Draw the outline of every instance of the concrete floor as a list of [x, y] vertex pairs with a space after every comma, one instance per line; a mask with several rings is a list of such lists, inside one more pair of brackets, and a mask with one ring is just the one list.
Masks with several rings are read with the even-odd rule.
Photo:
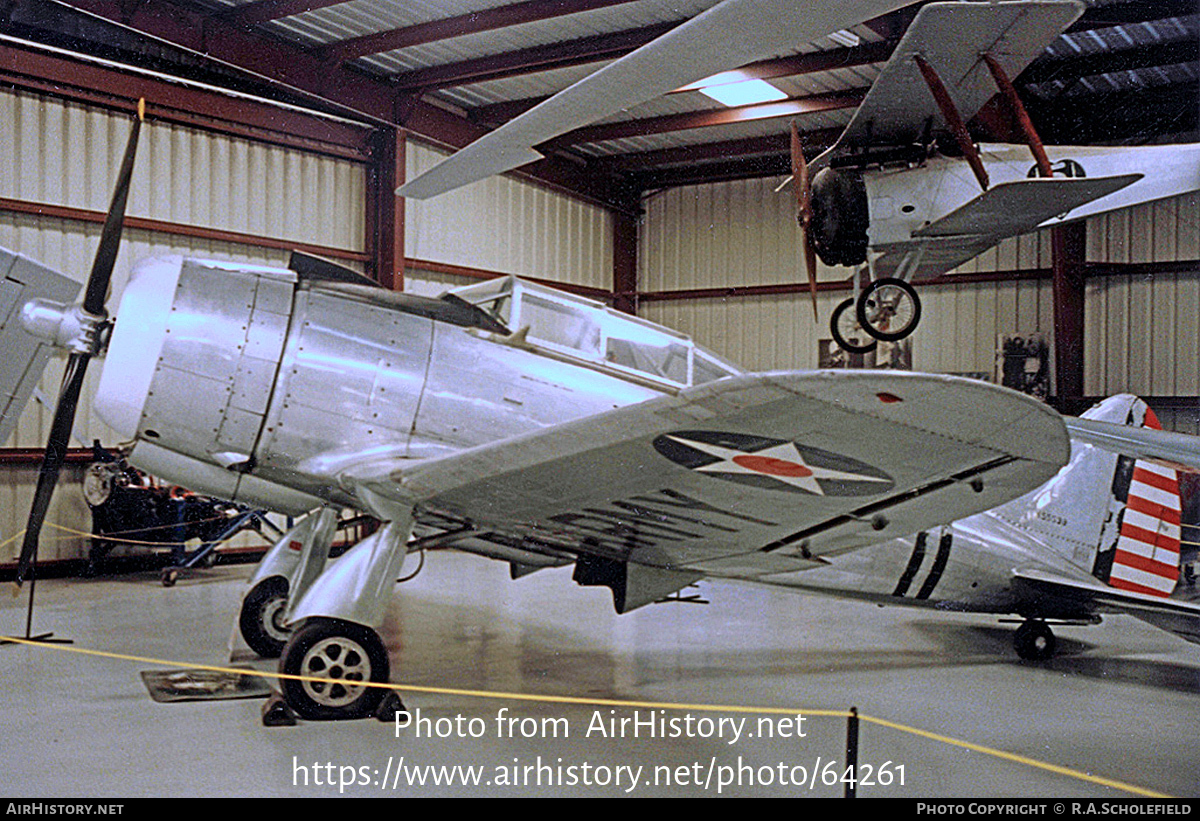
[[[990, 619], [874, 606], [725, 583], [701, 584], [709, 605], [664, 604], [616, 617], [607, 590], [575, 587], [567, 570], [543, 571], [511, 583], [504, 565], [453, 553], [431, 554], [421, 575], [399, 586], [385, 633], [396, 681], [425, 687], [690, 705], [741, 705], [780, 708], [771, 726], [790, 737], [763, 738], [756, 714], [640, 706], [640, 717], [675, 718], [682, 735], [665, 738], [604, 737], [587, 732], [594, 718], [633, 718], [635, 707], [529, 701], [439, 692], [406, 692], [406, 706], [430, 720], [423, 733], [372, 720], [262, 727], [259, 699], [162, 704], [151, 700], [139, 674], [146, 670], [229, 662], [231, 627], [250, 568], [236, 566], [197, 571], [165, 590], [154, 572], [90, 580], [40, 581], [35, 628], [75, 640], [71, 647], [164, 660], [165, 665], [80, 654], [60, 647], [0, 646], [3, 792], [14, 797], [438, 795], [622, 795], [629, 789], [630, 767], [641, 778], [631, 795], [716, 795], [720, 780], [743, 779], [720, 788], [721, 795], [841, 795], [841, 785], [822, 785], [829, 761], [844, 761], [846, 719], [810, 714], [797, 726], [792, 712], [857, 709], [867, 715], [1172, 796], [1200, 796], [1195, 736], [1200, 717], [1200, 648], [1122, 616], [1095, 628], [1059, 628], [1061, 654], [1049, 663], [1021, 663], [1011, 650], [1010, 629]], [[954, 797], [1129, 797], [1125, 791], [864, 721], [859, 761], [891, 774], [893, 784], [860, 787], [861, 796]], [[406, 776], [425, 765], [482, 766], [482, 787], [406, 785]], [[25, 597], [3, 596], [0, 632], [23, 633]], [[496, 716], [516, 718], [531, 738], [500, 738]], [[704, 738], [698, 718], [725, 719], [726, 737]], [[743, 737], [731, 740], [728, 728], [744, 717]], [[780, 785], [783, 776], [816, 784]]]

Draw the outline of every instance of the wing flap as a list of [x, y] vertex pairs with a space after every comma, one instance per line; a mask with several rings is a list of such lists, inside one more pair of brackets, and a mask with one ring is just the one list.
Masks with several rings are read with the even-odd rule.
[[806, 564], [811, 556], [873, 543], [987, 509], [1047, 481], [1065, 460], [1070, 447], [1059, 416], [1035, 401], [986, 383], [922, 374], [833, 371], [732, 377], [655, 400], [435, 460], [386, 476], [347, 478], [365, 496], [411, 502], [446, 519], [506, 532], [535, 542], [637, 561], [640, 555], [661, 566], [676, 567], [755, 552], [777, 564]]
[[0, 358], [0, 444], [4, 443], [15, 428], [20, 415], [37, 385], [53, 352], [52, 347], [27, 333], [20, 322], [23, 304], [34, 298], [44, 298], [65, 304], [74, 301], [82, 285], [68, 277], [16, 253], [0, 248], [0, 350], [3, 354]]

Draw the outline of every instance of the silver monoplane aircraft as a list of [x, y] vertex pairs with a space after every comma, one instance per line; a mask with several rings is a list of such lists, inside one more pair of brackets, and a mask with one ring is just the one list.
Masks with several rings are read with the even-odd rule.
[[[82, 302], [73, 303], [79, 284], [20, 255], [0, 251], [1, 439], [7, 436], [54, 350], [70, 354], [18, 566], [19, 582], [34, 572], [39, 535], [63, 459], [88, 362], [106, 358], [94, 410], [132, 445], [132, 465], [205, 494], [305, 517], [267, 553], [243, 605], [240, 621], [248, 643], [265, 656], [280, 653], [285, 697], [305, 717], [334, 718], [369, 714], [381, 699], [382, 689], [356, 684], [389, 680], [389, 656], [378, 633], [401, 565], [410, 549], [445, 545], [510, 562], [514, 577], [544, 567], [572, 564], [577, 583], [610, 586], [620, 613], [661, 599], [706, 576], [726, 577], [888, 596], [897, 603], [937, 603], [1021, 615], [1031, 623], [1033, 654], [1045, 651], [1045, 618], [1084, 619], [1107, 607], [1139, 613], [1171, 629], [1194, 624], [1199, 610], [1152, 590], [1121, 588], [1115, 559], [1100, 574], [1070, 526], [1065, 541], [1045, 536], [1044, 528], [1058, 526], [1057, 493], [1011, 502], [1048, 482], [1070, 484], [1058, 472], [1072, 457], [1067, 431], [1059, 414], [1024, 396], [992, 385], [952, 377], [888, 372], [745, 372], [674, 331], [552, 289], [509, 277], [424, 299], [357, 284], [348, 272], [298, 255], [287, 269], [172, 257], [140, 263], [125, 288], [115, 320], [105, 308], [139, 132], [135, 124]], [[1097, 419], [1072, 424], [1075, 435], [1119, 443], [1140, 459], [1196, 459], [1189, 440]], [[328, 560], [339, 509], [347, 507], [367, 512], [384, 525], [340, 558]], [[972, 527], [970, 517], [992, 510], [1016, 535], [993, 550], [990, 530]], [[1069, 474], [1098, 480], [1105, 509], [1115, 511], [1111, 477], [1089, 468]], [[864, 573], [854, 562], [876, 556], [880, 573]], [[1094, 548], [1106, 553], [1112, 530], [1102, 529]], [[1174, 526], [1165, 504], [1155, 521]]]

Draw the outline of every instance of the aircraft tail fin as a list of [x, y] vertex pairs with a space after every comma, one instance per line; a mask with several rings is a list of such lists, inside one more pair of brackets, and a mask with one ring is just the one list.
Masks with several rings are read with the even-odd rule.
[[46, 342], [27, 333], [21, 323], [22, 307], [31, 299], [40, 297], [62, 303], [72, 303], [82, 286], [66, 276], [13, 252], [0, 248], [0, 444], [4, 443], [15, 428], [20, 415], [37, 385], [53, 350]]
[[[1181, 557], [1181, 523], [1182, 507], [1178, 473], [1174, 469], [1149, 460], [1119, 456], [1113, 482], [1113, 498], [1122, 505], [1117, 514], [1115, 543], [1107, 550], [1102, 542], [1093, 572], [1095, 576], [1115, 588], [1132, 592], [1164, 597], [1170, 596], [1178, 583]], [[1161, 430], [1161, 426], [1152, 410], [1140, 401], [1131, 404], [1129, 424], [1138, 424], [1156, 430]]]

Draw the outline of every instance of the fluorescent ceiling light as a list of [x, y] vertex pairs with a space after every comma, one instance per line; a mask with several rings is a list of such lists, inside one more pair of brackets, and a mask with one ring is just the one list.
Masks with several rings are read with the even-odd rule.
[[738, 82], [699, 88], [700, 92], [729, 107], [748, 105], [786, 99], [786, 94], [763, 80], [753, 79]]
[[831, 40], [845, 47], [853, 47], [859, 45], [860, 39], [858, 36], [848, 30], [843, 29], [834, 32], [828, 35]]

